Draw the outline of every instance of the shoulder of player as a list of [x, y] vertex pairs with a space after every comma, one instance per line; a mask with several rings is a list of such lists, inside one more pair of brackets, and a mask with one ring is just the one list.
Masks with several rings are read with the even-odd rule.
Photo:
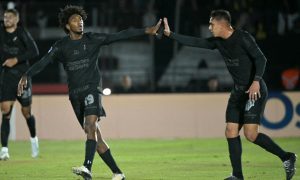
[[239, 34], [238, 36], [241, 41], [242, 45], [246, 47], [246, 48], [250, 48], [248, 47], [252, 46], [252, 44], [256, 42], [255, 38], [247, 31], [243, 30], [239, 30], [238, 32]]
[[70, 37], [66, 36], [56, 41], [53, 46], [58, 47], [64, 46], [64, 44], [66, 44], [68, 42], [69, 38]]
[[28, 29], [21, 25], [18, 25], [16, 30], [17, 30], [18, 33], [27, 34], [29, 33]]
[[248, 31], [240, 29], [236, 29], [235, 31], [237, 34], [239, 36], [243, 38], [253, 38], [253, 37]]
[[48, 51], [48, 53], [51, 52], [56, 52], [61, 49], [64, 49], [63, 46], [65, 40], [64, 39], [66, 38], [61, 38], [63, 39], [58, 40], [52, 45]]
[[234, 31], [236, 39], [243, 44], [245, 43], [247, 44], [252, 41], [255, 41], [254, 37], [247, 31], [242, 29], [235, 29], [235, 31]]

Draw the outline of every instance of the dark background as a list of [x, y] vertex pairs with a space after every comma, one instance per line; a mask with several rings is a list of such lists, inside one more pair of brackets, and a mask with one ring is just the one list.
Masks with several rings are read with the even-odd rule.
[[[60, 38], [42, 38], [35, 33], [39, 31], [40, 26], [37, 19], [47, 18], [47, 22], [44, 28], [58, 28], [58, 21], [57, 16], [59, 9], [68, 4], [78, 5], [82, 5], [88, 13], [88, 18], [84, 25], [87, 27], [96, 26], [100, 28], [107, 27], [118, 31], [132, 27], [140, 28], [144, 26], [143, 19], [144, 15], [151, 10], [152, 15], [156, 17], [157, 20], [162, 17], [167, 17], [172, 31], [175, 28], [176, 8], [180, 8], [180, 23], [177, 24], [178, 32], [182, 34], [201, 37], [201, 27], [208, 26], [209, 15], [211, 10], [216, 9], [225, 9], [230, 11], [232, 16], [232, 25], [236, 28], [242, 28], [250, 32], [256, 39], [258, 44], [268, 60], [264, 78], [270, 90], [274, 91], [281, 90], [285, 90], [282, 84], [281, 75], [283, 71], [289, 68], [299, 68], [300, 62], [300, 50], [299, 46], [300, 34], [300, 0], [176, 0], [84, 0], [72, 1], [46, 0], [40, 1], [36, 0], [16, 1], [11, 1], [3, 0], [0, 2], [1, 20], [4, 8], [5, 10], [9, 2], [14, 2], [15, 8], [19, 10], [21, 19], [20, 23], [30, 31], [34, 37], [40, 50], [40, 56], [30, 62], [33, 63], [40, 59], [48, 50], [53, 43]], [[127, 41], [138, 42], [150, 42], [153, 46], [153, 74], [148, 83], [140, 84], [135, 85], [136, 92], [202, 92], [206, 90], [199, 89], [202, 83], [207, 83], [202, 81], [194, 81], [195, 84], [188, 87], [197, 87], [195, 88], [158, 87], [157, 83], [173, 57], [174, 45], [173, 41], [166, 38], [159, 40], [142, 37]], [[57, 63], [52, 63], [44, 71], [34, 78], [34, 84], [45, 83], [62, 83], [59, 74], [60, 70]], [[118, 59], [108, 54], [101, 57], [100, 67], [103, 72], [109, 72], [118, 69]], [[112, 87], [118, 86], [120, 84], [110, 82], [110, 76], [103, 78], [105, 84]], [[93, 11], [97, 10], [97, 18], [93, 17]], [[230, 87], [223, 87], [221, 91], [227, 91]], [[299, 90], [299, 81], [297, 85], [293, 90]], [[178, 49], [182, 48], [179, 44]], [[129, 71], [135, 71], [134, 68]]]

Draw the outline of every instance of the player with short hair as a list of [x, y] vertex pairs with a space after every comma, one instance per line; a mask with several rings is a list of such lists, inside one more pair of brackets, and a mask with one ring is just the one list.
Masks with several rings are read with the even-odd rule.
[[280, 147], [268, 136], [259, 132], [259, 127], [261, 120], [264, 111], [268, 93], [267, 86], [262, 78], [267, 60], [253, 38], [248, 32], [241, 30], [232, 28], [231, 23], [231, 16], [229, 12], [225, 10], [213, 10], [210, 15], [209, 28], [213, 36], [209, 38], [198, 38], [186, 36], [171, 32], [166, 18], [164, 18], [164, 34], [168, 37], [188, 46], [210, 49], [218, 49], [221, 54], [234, 81], [234, 85], [228, 103], [226, 113], [226, 128], [225, 133], [228, 143], [230, 158], [233, 171], [231, 176], [225, 180], [240, 180], [244, 179], [243, 175], [241, 162], [242, 148], [239, 132], [243, 126], [245, 137], [251, 142], [261, 147], [267, 151], [277, 156], [282, 160], [286, 174], [286, 179], [290, 180], [293, 176], [295, 172], [295, 168], [296, 154], [285, 151]]
[[116, 164], [108, 146], [102, 137], [100, 127], [97, 122], [100, 120], [100, 116], [105, 116], [105, 112], [101, 104], [102, 92], [100, 72], [98, 66], [98, 56], [101, 47], [117, 41], [146, 34], [155, 35], [161, 23], [161, 19], [156, 26], [140, 29], [132, 29], [124, 30], [120, 32], [112, 34], [94, 33], [84, 33], [84, 21], [88, 16], [82, 7], [69, 5], [60, 11], [59, 18], [60, 25], [64, 30], [66, 32], [67, 36], [56, 42], [42, 59], [31, 67], [22, 77], [19, 84], [19, 95], [21, 95], [24, 87], [26, 87], [28, 78], [36, 74], [46, 67], [47, 64], [52, 61], [58, 61], [62, 63], [66, 72], [68, 77], [69, 97], [73, 108], [79, 122], [87, 135], [87, 138], [85, 148], [85, 159], [82, 167], [73, 167], [73, 173], [81, 176], [85, 179], [92, 179], [91, 170], [95, 152], [95, 149], [106, 164], [107, 164], [113, 173], [113, 180], [125, 179], [125, 176]]
[[29, 67], [29, 60], [39, 55], [39, 52], [35, 42], [28, 31], [18, 25], [19, 19], [19, 14], [17, 10], [13, 9], [9, 9], [4, 11], [4, 21], [3, 26], [0, 27], [0, 50], [1, 63], [0, 86], [0, 101], [2, 114], [1, 133], [1, 143], [2, 147], [0, 153], [0, 160], [5, 160], [9, 159], [8, 146], [8, 139], [10, 132], [10, 120], [13, 107], [15, 100], [17, 99], [21, 105], [21, 110], [23, 115], [26, 120], [30, 133], [31, 139], [30, 137], [32, 152], [32, 157], [37, 157], [39, 152], [38, 139], [36, 135], [35, 119], [31, 112], [32, 97], [31, 88], [31, 78], [28, 79], [28, 85], [22, 96], [18, 97], [17, 92], [18, 83], [22, 75], [26, 72]]

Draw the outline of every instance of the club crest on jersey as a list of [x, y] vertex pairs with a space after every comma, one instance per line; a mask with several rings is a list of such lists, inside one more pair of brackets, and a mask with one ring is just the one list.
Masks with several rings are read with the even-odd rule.
[[18, 38], [16, 35], [13, 39], [14, 43]]
[[252, 100], [249, 99], [246, 104], [245, 109], [245, 111], [249, 111], [255, 104], [255, 102], [256, 101]]

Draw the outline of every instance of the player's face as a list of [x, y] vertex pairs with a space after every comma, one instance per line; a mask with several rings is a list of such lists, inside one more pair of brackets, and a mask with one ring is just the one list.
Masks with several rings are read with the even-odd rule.
[[223, 30], [223, 25], [221, 21], [218, 21], [212, 18], [210, 18], [209, 25], [209, 29], [214, 37], [220, 37], [221, 34]]
[[17, 16], [14, 14], [10, 12], [6, 12], [8, 13], [4, 13], [4, 24], [5, 28], [9, 28], [17, 26], [17, 24], [19, 20], [18, 16]]
[[83, 20], [81, 16], [77, 14], [75, 14], [73, 15], [69, 18], [69, 20], [67, 25], [67, 29], [71, 32], [75, 33], [76, 34], [81, 34], [83, 33], [84, 23], [83, 25]]

